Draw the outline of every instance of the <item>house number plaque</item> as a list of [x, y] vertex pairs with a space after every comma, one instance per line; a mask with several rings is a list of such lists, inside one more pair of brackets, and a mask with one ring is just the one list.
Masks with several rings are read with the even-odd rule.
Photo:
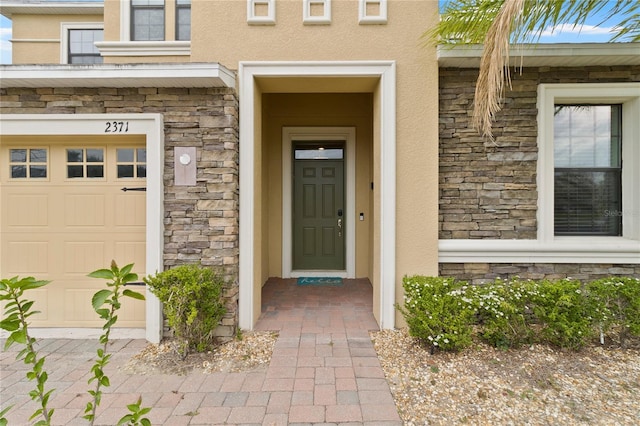
[[105, 122], [105, 128], [104, 133], [127, 133], [129, 130], [129, 122], [127, 121], [109, 121]]

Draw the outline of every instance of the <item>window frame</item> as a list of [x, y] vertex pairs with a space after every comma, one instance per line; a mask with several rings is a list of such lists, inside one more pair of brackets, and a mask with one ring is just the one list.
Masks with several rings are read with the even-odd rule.
[[[250, 25], [275, 25], [276, 21], [275, 0], [247, 0], [247, 23]], [[267, 9], [267, 15], [265, 16], [256, 15], [256, 7], [259, 5], [266, 5]]]
[[[640, 195], [632, 183], [640, 181], [640, 119], [640, 83], [570, 83], [568, 84], [540, 84], [538, 88], [538, 147], [539, 151], [537, 167], [538, 181], [538, 241], [545, 243], [559, 243], [586, 242], [598, 245], [594, 250], [601, 250], [607, 246], [619, 248], [627, 240], [631, 240], [635, 245], [640, 239]], [[556, 236], [554, 226], [554, 109], [556, 104], [622, 104], [622, 150], [623, 154], [622, 175], [622, 236]]]
[[69, 30], [102, 30], [104, 35], [104, 24], [95, 22], [73, 23], [61, 22], [61, 34], [60, 38], [61, 42], [60, 61], [61, 64], [69, 64], [69, 53], [70, 43]]
[[[8, 161], [7, 166], [8, 170], [8, 180], [16, 182], [45, 182], [50, 181], [51, 171], [51, 163], [50, 165], [51, 153], [49, 145], [44, 146], [38, 145], [17, 145], [7, 147], [7, 157]], [[31, 161], [30, 154], [32, 150], [46, 150], [46, 162], [35, 162]], [[26, 162], [16, 162], [11, 160], [11, 150], [26, 150]], [[35, 177], [31, 176], [30, 165], [45, 166], [46, 173], [46, 177]], [[22, 177], [13, 177], [11, 168], [15, 165], [23, 165], [26, 170], [26, 176]]]
[[[387, 24], [388, 20], [387, 15], [387, 0], [359, 0], [359, 25], [365, 25], [372, 24], [374, 25]], [[371, 4], [377, 4], [379, 9], [379, 15], [369, 15], [367, 12], [367, 7]]]
[[[107, 146], [97, 145], [98, 146], [89, 145], [73, 145], [64, 147], [64, 180], [68, 182], [92, 182], [106, 181], [108, 172], [107, 168], [109, 163], [107, 158], [108, 154]], [[102, 161], [97, 162], [87, 160], [87, 150], [102, 150]], [[68, 150], [82, 150], [82, 161], [74, 162], [68, 162]], [[87, 166], [102, 166], [102, 177], [94, 177], [88, 176]], [[68, 166], [82, 166], [83, 176], [73, 177], [69, 177]]]
[[[331, 0], [303, 0], [303, 23], [306, 25], [327, 25], [331, 23]], [[312, 15], [312, 10], [314, 5], [320, 5], [323, 9], [323, 14], [320, 16], [316, 16]]]

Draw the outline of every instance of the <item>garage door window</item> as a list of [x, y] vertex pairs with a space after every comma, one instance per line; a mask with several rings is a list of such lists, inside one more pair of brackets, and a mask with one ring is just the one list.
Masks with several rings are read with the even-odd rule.
[[21, 148], [17, 149], [10, 149], [10, 168], [11, 178], [18, 179], [43, 178], [47, 178], [47, 162], [48, 154], [46, 148]]
[[119, 179], [126, 178], [146, 178], [146, 149], [142, 148], [119, 148], [117, 151], [117, 174]]
[[100, 148], [75, 148], [66, 150], [67, 158], [67, 178], [71, 179], [84, 178], [104, 178], [104, 149]]

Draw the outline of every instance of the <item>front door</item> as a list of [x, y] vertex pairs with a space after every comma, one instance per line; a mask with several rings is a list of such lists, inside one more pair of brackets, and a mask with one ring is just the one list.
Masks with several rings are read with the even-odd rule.
[[345, 270], [345, 219], [346, 215], [344, 197], [344, 145], [333, 142], [294, 143], [294, 163], [292, 215], [293, 221], [293, 270]]

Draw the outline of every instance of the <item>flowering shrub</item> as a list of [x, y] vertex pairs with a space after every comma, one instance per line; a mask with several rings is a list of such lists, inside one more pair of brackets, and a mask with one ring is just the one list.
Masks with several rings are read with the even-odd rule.
[[485, 285], [475, 286], [450, 278], [413, 276], [404, 278], [403, 287], [405, 291], [404, 305], [397, 308], [405, 317], [411, 335], [436, 348], [457, 351], [472, 344], [472, 331], [475, 327], [480, 338], [497, 347], [506, 348], [538, 342], [576, 350], [588, 343], [599, 332], [603, 343], [605, 333], [618, 329], [621, 343], [630, 335], [640, 336], [640, 280], [635, 278], [624, 278], [612, 277], [585, 284], [573, 279], [530, 281], [516, 278], [506, 281], [499, 279]]
[[625, 342], [629, 335], [640, 336], [640, 279], [636, 278], [622, 277], [610, 277], [590, 282], [587, 287], [596, 307], [595, 309], [597, 314], [596, 319], [598, 323], [602, 334], [609, 332], [615, 327], [618, 331], [618, 335], [621, 345], [625, 347]]
[[438, 348], [445, 350], [456, 351], [469, 346], [472, 342], [471, 338], [474, 310], [464, 297], [459, 296], [465, 292], [461, 288], [461, 284], [456, 282], [451, 278], [414, 276], [404, 278], [403, 283], [405, 294], [404, 307], [398, 306], [398, 308], [404, 315], [408, 325], [410, 334], [431, 346], [432, 350]]

